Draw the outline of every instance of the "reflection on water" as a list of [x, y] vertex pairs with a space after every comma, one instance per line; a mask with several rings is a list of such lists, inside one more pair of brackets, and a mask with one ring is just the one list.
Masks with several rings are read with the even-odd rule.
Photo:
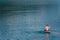
[[47, 32], [46, 34], [45, 32], [45, 36], [46, 40], [49, 40], [50, 33]]

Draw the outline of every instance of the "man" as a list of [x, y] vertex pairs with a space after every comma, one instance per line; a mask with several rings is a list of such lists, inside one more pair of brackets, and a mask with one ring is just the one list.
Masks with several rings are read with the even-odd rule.
[[50, 26], [48, 25], [46, 25], [44, 29], [44, 31], [49, 31], [50, 30]]

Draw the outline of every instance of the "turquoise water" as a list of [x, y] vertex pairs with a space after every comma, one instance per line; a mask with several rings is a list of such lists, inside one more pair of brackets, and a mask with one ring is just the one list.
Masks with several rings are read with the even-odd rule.
[[[8, 1], [0, 1], [1, 2], [0, 5], [0, 40], [60, 40], [60, 7], [59, 2], [55, 0], [56, 1], [48, 1], [46, 0], [47, 1], [42, 1], [36, 0], [38, 1], [34, 0], [36, 1], [29, 1], [25, 0], [27, 1], [22, 1], [20, 0], [19, 2], [15, 0], [16, 1], [11, 1], [13, 0], [6, 2]], [[45, 33], [44, 30], [45, 25], [47, 25], [47, 24], [51, 27], [50, 32], [51, 33]]]
[[[54, 17], [55, 15], [53, 16], [54, 17], [54, 19], [53, 18], [51, 19], [49, 18], [50, 16], [48, 17], [46, 16], [45, 12], [41, 13], [41, 16], [39, 12], [32, 11], [30, 10], [30, 11], [24, 11], [24, 12], [22, 11], [22, 12], [21, 11], [11, 11], [6, 13], [6, 14], [2, 14], [2, 16], [0, 16], [1, 19], [1, 24], [0, 24], [0, 40], [60, 40], [60, 21], [58, 20], [59, 18]], [[46, 24], [49, 24], [50, 25], [51, 29], [50, 29], [50, 34], [49, 33], [44, 33], [44, 28]], [[53, 20], [55, 20], [54, 22]], [[43, 11], [43, 10], [42, 10]], [[53, 15], [53, 14], [52, 14]], [[58, 16], [57, 16], [58, 17]]]

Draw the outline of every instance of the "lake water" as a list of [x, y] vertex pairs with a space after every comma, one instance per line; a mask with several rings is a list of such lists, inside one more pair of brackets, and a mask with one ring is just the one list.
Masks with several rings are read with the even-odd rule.
[[[39, 5], [35, 4], [35, 1], [33, 4], [33, 1], [31, 5], [27, 3], [27, 5], [23, 5], [24, 3], [24, 2], [21, 4], [18, 3], [18, 4], [14, 2], [15, 3], [12, 2], [10, 3], [2, 3], [2, 6], [0, 6], [0, 40], [60, 40], [60, 5], [56, 4], [51, 4], [51, 2], [48, 3], [50, 4], [43, 4], [45, 5], [42, 4], [42, 5], [37, 2]], [[44, 33], [44, 28], [46, 24], [47, 26], [47, 24], [51, 27], [50, 32], [51, 33]], [[47, 2], [43, 2], [41, 3], [46, 3]]]

